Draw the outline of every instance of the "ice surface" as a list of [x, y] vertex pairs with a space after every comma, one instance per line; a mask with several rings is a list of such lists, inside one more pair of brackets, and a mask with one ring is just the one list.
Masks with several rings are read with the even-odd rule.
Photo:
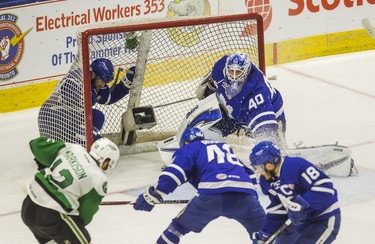
[[[375, 227], [375, 75], [375, 50], [327, 57], [268, 67], [267, 75], [278, 75], [278, 80], [272, 82], [283, 94], [287, 119], [287, 140], [289, 145], [302, 140], [305, 146], [311, 146], [333, 143], [337, 141], [342, 145], [349, 146], [359, 172], [357, 176], [342, 178], [333, 178], [334, 183], [339, 192], [342, 214], [342, 223], [340, 233], [335, 243], [374, 243], [373, 231]], [[38, 108], [17, 112], [0, 114], [1, 141], [0, 204], [0, 244], [37, 243], [29, 230], [23, 224], [20, 217], [20, 207], [25, 196], [16, 184], [20, 181], [32, 179], [35, 169], [33, 158], [28, 146], [28, 141], [38, 136], [37, 123]], [[159, 205], [150, 213], [133, 210], [131, 206], [103, 206], [88, 227], [94, 244], [109, 243], [139, 244], [154, 243], [158, 237], [184, 205]], [[156, 183], [162, 164], [157, 151], [135, 155], [122, 156], [119, 166], [109, 179], [109, 194], [104, 200], [133, 200], [146, 186]], [[182, 244], [211, 243], [219, 244], [236, 243], [250, 243], [247, 233], [242, 226], [232, 220], [219, 218], [208, 225], [200, 234], [190, 233], [182, 238]], [[188, 186], [184, 186], [168, 198], [188, 199], [195, 192]], [[261, 201], [265, 203], [265, 199], [261, 196]]]

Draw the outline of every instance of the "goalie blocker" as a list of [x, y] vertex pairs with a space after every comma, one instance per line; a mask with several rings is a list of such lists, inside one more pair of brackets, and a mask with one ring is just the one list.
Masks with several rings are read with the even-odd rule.
[[149, 129], [157, 124], [153, 107], [151, 106], [143, 106], [141, 107], [134, 107], [128, 110], [123, 114], [122, 119], [124, 129], [122, 135], [123, 143], [127, 145], [131, 145], [135, 139], [135, 130]]

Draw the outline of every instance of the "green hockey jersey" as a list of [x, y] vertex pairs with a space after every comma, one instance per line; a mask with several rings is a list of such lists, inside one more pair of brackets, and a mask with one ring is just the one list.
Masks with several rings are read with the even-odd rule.
[[100, 203], [107, 191], [107, 177], [97, 165], [95, 161], [82, 146], [49, 139], [45, 137], [40, 137], [30, 141], [30, 148], [36, 159], [44, 168], [40, 169], [36, 174], [33, 181], [29, 184], [28, 191], [30, 198], [38, 205], [70, 215], [78, 215], [83, 221], [86, 224], [90, 223], [95, 213], [98, 211]]

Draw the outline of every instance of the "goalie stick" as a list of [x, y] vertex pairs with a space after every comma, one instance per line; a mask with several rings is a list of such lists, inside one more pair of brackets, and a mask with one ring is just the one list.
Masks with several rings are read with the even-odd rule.
[[[133, 205], [136, 203], [133, 201], [103, 201], [105, 202], [101, 202], [100, 205], [108, 206], [109, 205]], [[189, 202], [191, 200], [165, 200], [162, 202], [158, 204], [185, 204]]]
[[365, 29], [372, 38], [375, 39], [375, 27], [373, 27], [368, 19], [369, 18], [366, 18], [362, 19], [362, 24]]

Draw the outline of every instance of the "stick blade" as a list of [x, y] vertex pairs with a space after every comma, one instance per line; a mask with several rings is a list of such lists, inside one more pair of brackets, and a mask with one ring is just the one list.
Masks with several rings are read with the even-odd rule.
[[375, 39], [375, 29], [370, 22], [368, 18], [364, 18], [363, 20], [362, 18], [362, 24], [365, 29], [372, 38]]

